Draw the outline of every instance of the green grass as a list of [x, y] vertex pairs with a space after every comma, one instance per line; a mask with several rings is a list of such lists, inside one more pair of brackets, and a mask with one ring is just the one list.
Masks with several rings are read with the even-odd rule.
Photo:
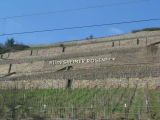
[[[39, 115], [39, 116], [57, 118], [70, 118], [72, 117], [85, 119], [83, 118], [106, 118], [111, 116], [112, 115], [115, 117], [117, 115], [120, 117], [124, 116], [125, 111], [124, 106], [125, 102], [127, 104], [129, 103], [129, 99], [134, 89], [132, 88], [123, 88], [101, 89], [100, 88], [94, 89], [80, 89], [76, 88], [78, 89], [65, 89], [31, 90], [0, 90], [0, 118], [13, 117], [13, 114], [15, 114], [15, 117], [20, 117], [22, 118], [27, 117], [31, 117]], [[136, 119], [138, 118], [137, 114], [141, 114], [145, 113], [145, 103], [144, 96], [142, 91], [144, 91], [141, 89], [137, 89], [133, 101], [132, 105], [130, 105], [130, 111], [128, 116], [131, 118]], [[155, 118], [157, 117], [158, 119], [160, 112], [160, 101], [157, 99], [160, 97], [160, 93], [159, 93], [155, 90], [150, 90], [151, 105], [156, 108], [151, 109], [156, 114]], [[46, 110], [45, 112], [44, 106], [46, 106]], [[18, 109], [13, 109], [16, 108]], [[114, 108], [114, 113], [113, 111]]]
[[153, 107], [152, 110], [152, 116], [154, 117], [155, 116], [160, 119], [160, 108], [159, 110], [160, 102], [160, 91], [156, 90], [158, 91], [151, 90], [148, 92], [150, 92], [151, 106]]

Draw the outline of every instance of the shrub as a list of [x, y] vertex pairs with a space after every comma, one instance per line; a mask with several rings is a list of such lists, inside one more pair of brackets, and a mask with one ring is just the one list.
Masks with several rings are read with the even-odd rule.
[[0, 45], [0, 54], [4, 54], [4, 53], [16, 51], [28, 49], [29, 47], [29, 46], [21, 44], [15, 44], [15, 40], [12, 38], [10, 39], [8, 39], [5, 43], [5, 45], [1, 44]]
[[16, 41], [12, 38], [10, 39], [8, 39], [5, 44], [5, 47], [10, 48], [12, 48], [14, 46], [15, 42]]
[[11, 48], [14, 50], [24, 50], [29, 48], [29, 46], [21, 44], [16, 44]]

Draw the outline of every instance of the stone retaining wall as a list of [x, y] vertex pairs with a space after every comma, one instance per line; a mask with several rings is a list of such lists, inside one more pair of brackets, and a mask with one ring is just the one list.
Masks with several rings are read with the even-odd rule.
[[[87, 80], [73, 80], [71, 86], [71, 88], [107, 88], [116, 88], [119, 86], [123, 87], [127, 87], [134, 88], [136, 84], [138, 84], [138, 88], [143, 88], [147, 86], [148, 83], [148, 87], [152, 89], [159, 88], [160, 86], [160, 77], [156, 77], [154, 78], [148, 77], [150, 78], [109, 78], [105, 79]], [[13, 88], [20, 89], [57, 89], [62, 88], [66, 89], [67, 87], [67, 80], [61, 79], [56, 80], [52, 79], [40, 79], [38, 80], [30, 80], [12, 81], [0, 81], [0, 88], [5, 89], [15, 89]]]
[[[3, 58], [7, 58], [11, 59], [18, 58], [24, 58], [27, 56], [40, 56], [52, 55], [56, 55], [62, 53], [62, 47], [60, 47], [60, 44], [64, 44], [62, 45], [66, 46], [65, 51], [65, 53], [79, 53], [79, 51], [84, 52], [89, 52], [97, 49], [101, 49], [110, 48], [108, 49], [117, 48], [130, 48], [139, 47], [143, 47], [148, 45], [159, 41], [160, 37], [160, 31], [155, 31], [151, 32], [145, 32], [133, 33], [116, 36], [100, 38], [87, 40], [83, 40], [64, 42], [52, 45], [47, 45], [49, 46], [53, 46], [53, 48], [48, 48], [45, 46], [47, 48], [43, 49], [28, 50], [17, 52], [7, 53], [3, 55]], [[139, 44], [137, 44], [137, 39], [139, 40]], [[40, 46], [40, 45], [36, 47], [44, 47], [42, 46], [44, 45]], [[114, 41], [114, 45], [113, 47], [113, 43]], [[31, 55], [31, 51], [32, 51], [32, 55]]]
[[[105, 38], [95, 39], [83, 41], [78, 41], [66, 42], [62, 44], [68, 45], [63, 53], [61, 47], [49, 48], [41, 50], [29, 50], [18, 52], [12, 53], [8, 53], [4, 54], [2, 59], [0, 59], [0, 80], [2, 88], [11, 88], [17, 85], [17, 88], [65, 88], [68, 80], [73, 80], [72, 87], [76, 89], [76, 86], [87, 87], [88, 85], [94, 88], [97, 83], [97, 87], [104, 86], [106, 81], [114, 80], [115, 86], [123, 79], [124, 87], [126, 83], [126, 79], [131, 79], [134, 83], [138, 78], [142, 87], [146, 82], [140, 80], [144, 78], [148, 80], [149, 78], [153, 79], [153, 83], [155, 78], [160, 78], [160, 45], [150, 45], [153, 43], [160, 41], [160, 30], [155, 32], [149, 32], [135, 33]], [[115, 60], [105, 61], [98, 63], [91, 63], [75, 64], [53, 65], [49, 64], [49, 61], [56, 60], [81, 59], [91, 59], [106, 58], [115, 58]], [[58, 71], [69, 66], [73, 68], [70, 70], [66, 70]], [[131, 81], [131, 87], [133, 84]], [[156, 84], [152, 85], [158, 86]]]

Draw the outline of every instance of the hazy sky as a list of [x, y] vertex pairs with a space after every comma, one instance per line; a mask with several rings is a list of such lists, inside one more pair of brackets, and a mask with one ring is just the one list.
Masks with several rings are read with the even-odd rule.
[[[47, 29], [66, 28], [64, 27], [81, 26], [88, 25], [109, 23], [125, 21], [146, 19], [155, 18], [160, 18], [160, 0], [138, 0], [141, 2], [132, 2], [137, 0], [0, 0], [0, 18], [11, 16], [19, 15], [36, 13], [53, 11], [76, 8], [81, 8], [91, 6], [104, 5], [108, 5], [107, 7], [90, 9], [85, 10], [68, 12], [51, 14], [45, 15], [24, 17], [20, 18], [8, 19], [4, 20], [0, 19], [0, 34], [9, 33], [30, 31]], [[0, 37], [0, 42], [4, 42], [7, 38], [14, 38], [18, 43], [33, 44], [44, 44], [73, 40], [84, 39], [92, 34], [94, 37], [98, 37], [114, 35], [118, 34], [127, 33], [133, 30], [151, 27], [160, 27], [160, 21], [155, 21], [151, 22], [147, 22], [128, 24], [116, 25], [100, 27], [88, 28], [70, 30], [49, 32], [29, 34], [20, 35], [16, 35], [6, 36]], [[118, 4], [116, 3], [126, 2], [128, 1], [133, 1], [129, 4]], [[109, 6], [111, 4], [116, 4], [116, 5]]]

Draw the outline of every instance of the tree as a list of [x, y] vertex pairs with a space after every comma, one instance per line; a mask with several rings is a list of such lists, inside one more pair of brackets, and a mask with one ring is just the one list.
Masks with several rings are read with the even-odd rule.
[[95, 38], [92, 36], [94, 35], [90, 35], [90, 36], [86, 38], [87, 40]]
[[4, 53], [17, 51], [24, 50], [29, 48], [29, 46], [21, 44], [15, 44], [15, 42], [14, 38], [10, 38], [12, 39], [8, 39], [5, 43], [5, 44], [6, 45], [0, 44], [0, 54], [3, 54]]
[[0, 49], [2, 49], [3, 48], [3, 44], [0, 43]]
[[4, 52], [4, 45], [0, 43], [0, 54]]
[[5, 44], [5, 47], [8, 48], [12, 48], [14, 46], [15, 42], [14, 38], [10, 38], [12, 39], [8, 39]]
[[89, 39], [93, 39], [93, 35], [91, 35], [90, 34]]

